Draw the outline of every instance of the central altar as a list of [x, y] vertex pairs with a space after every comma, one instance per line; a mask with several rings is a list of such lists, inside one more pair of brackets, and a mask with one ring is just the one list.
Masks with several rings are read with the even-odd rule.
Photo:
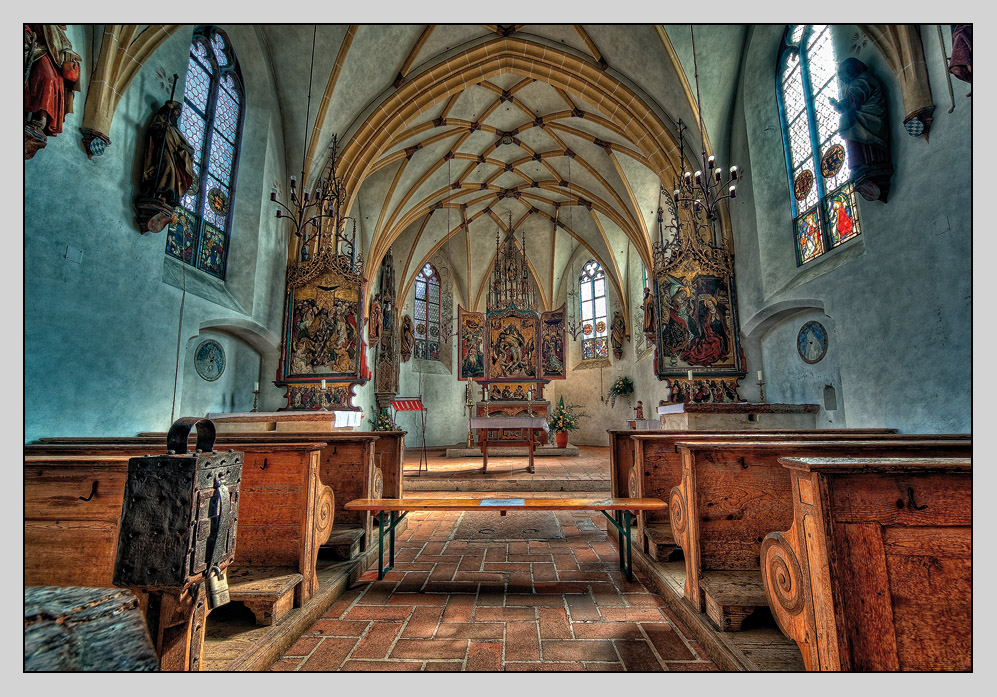
[[[486, 428], [469, 426], [469, 434], [477, 431], [479, 447], [485, 443], [547, 442], [547, 431], [538, 428], [533, 435], [512, 423], [500, 426], [497, 419], [535, 417], [547, 421], [551, 403], [543, 398], [543, 389], [551, 379], [565, 379], [565, 307], [549, 312], [538, 312], [537, 291], [529, 272], [525, 232], [518, 246], [511, 219], [501, 242], [500, 231], [496, 231], [496, 257], [488, 283], [486, 312], [472, 312], [458, 306], [459, 356], [458, 379], [479, 384], [481, 395], [473, 395], [467, 390], [468, 421], [484, 417], [496, 418], [496, 425]], [[472, 396], [479, 396], [477, 403], [472, 403]]]

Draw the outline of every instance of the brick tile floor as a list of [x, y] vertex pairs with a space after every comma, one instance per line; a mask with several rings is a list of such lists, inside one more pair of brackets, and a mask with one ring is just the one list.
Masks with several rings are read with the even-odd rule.
[[455, 535], [462, 512], [410, 513], [408, 527], [398, 538], [396, 567], [381, 581], [376, 581], [376, 569], [365, 573], [278, 661], [273, 671], [710, 671], [716, 669], [637, 569], [634, 582], [628, 582], [618, 568], [617, 548], [607, 539], [605, 518], [598, 512], [552, 512], [565, 539], [531, 540], [460, 540]]

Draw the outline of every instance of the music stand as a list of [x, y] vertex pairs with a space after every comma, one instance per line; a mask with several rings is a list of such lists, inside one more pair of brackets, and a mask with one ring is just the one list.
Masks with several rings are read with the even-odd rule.
[[421, 476], [423, 460], [425, 460], [427, 474], [428, 472], [428, 456], [426, 453], [426, 418], [427, 410], [423, 404], [421, 395], [416, 398], [400, 398], [391, 400], [391, 405], [395, 412], [416, 411], [421, 412], [421, 422], [422, 444], [418, 471], [418, 475]]

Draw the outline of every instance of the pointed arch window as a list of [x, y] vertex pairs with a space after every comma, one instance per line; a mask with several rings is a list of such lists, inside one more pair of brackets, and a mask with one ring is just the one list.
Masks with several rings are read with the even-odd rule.
[[440, 360], [440, 345], [442, 333], [441, 322], [441, 290], [440, 275], [432, 264], [426, 263], [416, 278], [414, 307], [415, 323], [415, 340], [414, 353], [416, 358], [432, 360]]
[[794, 236], [798, 265], [806, 264], [832, 249], [858, 236], [860, 232], [848, 158], [843, 138], [839, 133], [840, 115], [831, 105], [830, 99], [839, 99], [840, 90], [830, 25], [790, 25], [785, 32], [777, 70], [777, 96], [784, 137], [786, 163], [789, 176]]
[[608, 358], [608, 335], [606, 281], [604, 270], [598, 262], [590, 259], [584, 266], [579, 279], [579, 296], [581, 300], [582, 352], [582, 359]]
[[215, 27], [203, 26], [195, 30], [191, 45], [184, 89], [180, 128], [193, 147], [195, 185], [181, 200], [177, 212], [177, 222], [169, 227], [165, 253], [220, 279], [225, 280], [232, 227], [232, 212], [238, 156], [245, 110], [244, 89], [238, 62], [226, 34]]

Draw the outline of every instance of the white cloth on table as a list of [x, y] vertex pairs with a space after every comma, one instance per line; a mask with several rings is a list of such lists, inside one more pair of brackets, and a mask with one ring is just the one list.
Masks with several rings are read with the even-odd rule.
[[541, 429], [549, 433], [549, 428], [545, 417], [539, 417], [517, 416], [513, 417], [505, 416], [495, 416], [491, 417], [472, 417], [470, 420], [472, 429], [520, 429], [524, 428]]

